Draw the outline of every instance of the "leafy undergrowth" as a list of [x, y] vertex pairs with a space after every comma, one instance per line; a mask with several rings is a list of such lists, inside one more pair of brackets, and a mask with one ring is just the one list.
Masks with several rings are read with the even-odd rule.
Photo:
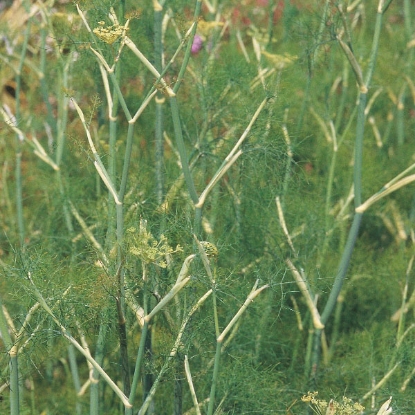
[[[178, 1], [142, 5], [87, 1], [78, 3], [13, 3], [0, 13], [0, 83], [2, 98], [0, 141], [1, 168], [0, 233], [1, 365], [1, 414], [129, 414], [114, 389], [128, 396], [138, 360], [141, 365], [133, 401], [135, 414], [153, 387], [154, 397], [146, 412], [156, 414], [198, 414], [183, 362], [188, 361], [201, 413], [234, 414], [303, 414], [308, 408], [300, 398], [317, 389], [327, 405], [320, 413], [375, 413], [391, 395], [394, 414], [413, 414], [414, 358], [414, 195], [410, 169], [396, 180], [409, 177], [407, 185], [385, 195], [382, 187], [414, 163], [412, 138], [415, 131], [414, 27], [414, 6], [410, 1], [392, 2], [384, 14], [376, 62], [366, 104], [361, 178], [363, 203], [378, 191], [382, 197], [366, 209], [341, 291], [315, 351], [312, 339], [318, 329], [311, 305], [321, 315], [329, 298], [355, 214], [353, 192], [358, 115], [359, 71], [370, 73], [377, 10], [382, 1], [349, 2], [230, 0], [203, 2], [199, 18], [193, 18], [196, 2]], [[115, 382], [115, 388], [101, 378], [94, 393], [94, 379], [100, 377], [67, 337], [72, 335]], [[20, 398], [9, 391], [14, 361], [7, 353], [16, 345]], [[333, 407], [345, 396], [352, 398], [356, 405]], [[126, 40], [126, 35], [149, 61], [141, 60]], [[296, 272], [312, 298], [309, 304]], [[198, 21], [194, 39], [188, 30]], [[9, 403], [20, 399], [18, 412]], [[144, 111], [132, 120], [142, 103]], [[207, 292], [208, 297], [193, 310]], [[92, 405], [96, 392], [98, 407]]]

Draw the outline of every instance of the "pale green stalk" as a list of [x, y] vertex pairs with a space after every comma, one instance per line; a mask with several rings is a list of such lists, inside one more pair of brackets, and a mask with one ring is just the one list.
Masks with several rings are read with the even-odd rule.
[[[368, 91], [375, 67], [383, 17], [383, 15], [390, 3], [380, 0], [378, 5], [375, 28], [370, 58], [365, 79], [363, 82], [363, 76], [359, 65], [350, 48], [339, 39], [340, 44], [354, 71], [359, 87], [359, 101], [357, 111], [357, 121], [355, 141], [354, 180], [354, 200], [355, 208], [358, 208], [362, 202], [362, 173], [363, 151], [363, 144], [365, 121], [365, 113]], [[363, 213], [356, 212], [354, 216], [347, 240], [333, 284], [326, 304], [321, 315], [321, 321], [324, 326], [331, 315], [336, 303], [345, 278], [358, 234]], [[315, 378], [316, 373], [320, 359], [321, 338], [322, 330], [318, 329], [314, 335], [314, 342], [312, 356], [312, 378]]]
[[[80, 381], [78, 368], [75, 350], [75, 349], [71, 343], [68, 347], [68, 360], [70, 372], [74, 386], [74, 390], [76, 391], [77, 395], [81, 389], [81, 383]], [[82, 410], [80, 404], [80, 403], [77, 399], [76, 406], [76, 412], [78, 415], [82, 414]], [[69, 378], [69, 374], [68, 372], [68, 376]]]
[[369, 391], [363, 396], [362, 401], [364, 401], [374, 394], [377, 390], [383, 386], [392, 375], [402, 362], [397, 362], [392, 369], [391, 369], [384, 375], [382, 379], [373, 386], [370, 391]]
[[[100, 68], [108, 105], [109, 117], [109, 148], [108, 175], [108, 181], [113, 184], [108, 187], [109, 193], [108, 216], [108, 224], [106, 242], [107, 249], [112, 249], [115, 241], [117, 241], [117, 275], [119, 279], [119, 291], [117, 297], [117, 302], [119, 317], [119, 330], [123, 372], [125, 376], [124, 383], [125, 392], [127, 392], [129, 387], [128, 371], [128, 363], [125, 324], [125, 300], [122, 264], [122, 254], [121, 249], [123, 237], [123, 202], [127, 181], [127, 176], [130, 159], [132, 143], [132, 137], [134, 125], [130, 122], [127, 135], [126, 153], [124, 161], [123, 175], [121, 181], [121, 189], [116, 197], [119, 203], [112, 203], [112, 198], [115, 199], [117, 174], [116, 169], [116, 151], [118, 104], [120, 101], [129, 122], [131, 117], [118, 85], [119, 85], [121, 74], [121, 69], [118, 64], [115, 75], [115, 63], [111, 69], [103, 59], [99, 52], [95, 52], [100, 62]], [[109, 74], [113, 84], [113, 93], [110, 92], [110, 87], [107, 74]]]
[[[120, 359], [121, 361], [120, 366], [124, 391], [124, 393], [128, 396], [131, 390], [130, 371], [128, 352], [128, 346], [127, 333], [125, 309], [125, 288], [124, 277], [123, 254], [119, 245], [118, 248], [118, 260], [119, 260], [117, 272], [115, 277], [118, 285], [118, 290], [116, 298], [115, 297], [118, 316], [118, 329], [120, 353]], [[117, 210], [122, 212], [122, 207], [116, 206]], [[117, 227], [119, 224], [119, 220], [117, 217]], [[117, 234], [117, 240], [121, 237]]]
[[[307, 344], [305, 353], [304, 364], [304, 376], [306, 377], [310, 377], [310, 373], [312, 373], [312, 358], [313, 354], [314, 336], [316, 331], [313, 326], [311, 321], [309, 325], [310, 327], [308, 331], [307, 342]], [[319, 349], [317, 352], [319, 358]]]
[[134, 127], [134, 123], [129, 123], [128, 126], [126, 148], [120, 188], [118, 195], [121, 204], [116, 204], [116, 225], [117, 247], [117, 265], [118, 289], [117, 304], [120, 342], [121, 362], [121, 366], [123, 375], [124, 391], [127, 396], [130, 395], [130, 374], [128, 352], [127, 335], [125, 311], [125, 295], [124, 266], [123, 268], [124, 256], [122, 249], [124, 234], [124, 216], [123, 205], [127, 184], [128, 175], [131, 158]]
[[[105, 347], [105, 343], [108, 325], [105, 319], [107, 318], [108, 310], [103, 310], [99, 330], [98, 336], [96, 344], [95, 357], [96, 362], [102, 367], [104, 358]], [[91, 374], [90, 395], [90, 410], [89, 415], [99, 415], [100, 411], [100, 407], [99, 400], [100, 402], [99, 391], [100, 387], [99, 378], [99, 374], [98, 370], [94, 367]]]
[[328, 360], [329, 362], [332, 358], [334, 354], [335, 347], [337, 343], [339, 337], [341, 322], [342, 312], [343, 310], [344, 298], [342, 294], [341, 293], [338, 297], [336, 305], [334, 312], [334, 316], [333, 327], [330, 340], [330, 344], [331, 344], [328, 355]]
[[[197, 28], [197, 23], [201, 8], [201, 0], [197, 0], [194, 13], [194, 23], [188, 36], [188, 42], [182, 64], [175, 84], [173, 90], [174, 96], [170, 95], [170, 104], [175, 136], [176, 144], [180, 156], [182, 172], [183, 172], [189, 195], [194, 205], [197, 205], [199, 199], [190, 170], [189, 161], [186, 149], [184, 143], [178, 104], [176, 95], [181, 85], [190, 58], [192, 42]], [[201, 217], [202, 214], [201, 209], [197, 209], [196, 212], [194, 224], [195, 229], [194, 230], [197, 234], [199, 233]]]
[[170, 353], [168, 357], [159, 372], [150, 392], [138, 413], [140, 415], [144, 415], [153, 399], [156, 392], [158, 386], [164, 374], [169, 367], [171, 362], [176, 355], [181, 346], [183, 334], [190, 319], [195, 312], [202, 306], [205, 301], [209, 296], [213, 290], [209, 290], [199, 299], [189, 312], [184, 319], [180, 329]]
[[326, 27], [327, 18], [331, 2], [330, 0], [325, 0], [324, 8], [321, 17], [319, 28], [316, 39], [314, 44], [316, 45], [314, 51], [309, 53], [308, 60], [308, 69], [307, 80], [303, 102], [299, 117], [297, 123], [297, 133], [299, 134], [302, 128], [304, 116], [308, 106], [312, 80], [314, 73], [314, 67], [319, 54], [322, 37]]
[[[413, 15], [414, 8], [413, 8], [411, 0], [404, 0], [403, 3], [404, 18], [404, 22], [406, 38], [407, 41], [410, 41], [412, 37], [413, 33], [412, 29], [413, 27], [414, 13]], [[409, 51], [410, 55], [410, 60], [412, 60], [413, 54], [413, 48]], [[409, 61], [408, 64], [410, 63]]]
[[[404, 103], [406, 98], [407, 92], [407, 86], [406, 82], [403, 86], [398, 98], [396, 113], [397, 131], [397, 141], [399, 145], [403, 145], [405, 137], [405, 108]], [[409, 42], [412, 38], [413, 34], [412, 27], [412, 22], [414, 10], [415, 10], [411, 4], [410, 0], [404, 0], [403, 4], [404, 18], [404, 22], [406, 42]], [[413, 63], [414, 48], [412, 47], [407, 52], [408, 56], [406, 60], [406, 66], [408, 74], [412, 74], [413, 70]]]
[[221, 350], [221, 343], [217, 340], [214, 362], [214, 367], [212, 377], [211, 388], [209, 398], [209, 402], [207, 411], [207, 415], [213, 415], [215, 400], [216, 392], [216, 388], [218, 377], [220, 364]]
[[62, 334], [86, 359], [98, 372], [103, 378], [115, 393], [120, 399], [124, 406], [127, 408], [132, 407], [129, 403], [127, 398], [121, 390], [117, 385], [95, 360], [91, 355], [89, 351], [82, 346], [69, 332], [56, 317], [48, 305], [40, 292], [37, 288], [32, 279], [29, 272], [28, 278], [33, 287], [33, 291], [40, 305], [47, 313], [52, 319], [59, 328]]
[[[326, 235], [328, 231], [330, 226], [330, 212], [332, 205], [332, 193], [335, 176], [335, 171], [338, 151], [338, 147], [335, 136], [333, 140], [333, 148], [329, 171], [328, 179], [326, 196], [325, 205], [325, 217], [326, 221], [325, 225], [325, 229]], [[334, 134], [335, 135], [335, 131]]]
[[123, 22], [124, 24], [125, 16], [125, 0], [120, 0], [119, 4], [118, 13], [118, 20], [122, 26]]
[[[117, 253], [117, 273], [118, 285], [117, 304], [121, 355], [124, 390], [127, 395], [134, 394], [138, 377], [133, 378], [133, 390], [130, 389], [128, 349], [127, 344], [125, 309], [125, 291], [122, 247], [124, 235], [124, 217], [123, 204], [127, 186], [132, 150], [135, 123], [139, 116], [154, 95], [151, 91], [134, 117], [130, 113], [119, 85], [120, 81], [120, 66], [114, 74], [118, 58], [110, 68], [99, 49], [90, 48], [95, 55], [99, 63], [106, 93], [110, 114], [110, 163], [108, 172], [102, 163], [98, 154], [92, 145], [87, 128], [85, 128], [95, 160], [95, 165], [99, 174], [106, 185], [115, 202], [115, 206]], [[116, 189], [115, 152], [117, 107], [118, 101], [128, 122], [128, 126], [123, 166], [119, 190]], [[124, 45], [130, 48], [146, 65], [152, 71], [158, 73], [124, 33], [118, 55], [119, 56]], [[112, 206], [109, 213], [108, 242], [112, 239], [112, 231], [114, 227], [112, 218], [114, 214]], [[92, 37], [92, 32], [84, 16], [78, 6], [78, 11]], [[109, 18], [116, 24], [117, 19], [112, 9]], [[108, 75], [111, 80], [114, 91], [111, 97], [108, 79]], [[81, 121], [83, 116], [80, 108], [76, 105]], [[109, 247], [113, 244], [109, 243]]]
[[[164, 197], [164, 141], [163, 137], [164, 123], [164, 111], [165, 97], [162, 92], [158, 92], [155, 101], [155, 171], [156, 193], [156, 199], [159, 206], [162, 202]], [[162, 32], [162, 21], [163, 15], [162, 13], [163, 9], [158, 9], [154, 8], [154, 67], [160, 72], [162, 72], [163, 55]]]
[[[133, 406], [135, 399], [138, 383], [140, 379], [142, 366], [144, 357], [145, 345], [147, 336], [148, 328], [148, 322], [144, 322], [144, 325], [141, 331], [140, 344], [137, 353], [136, 360], [131, 388], [131, 391], [129, 397], [129, 401]], [[126, 409], [125, 415], [132, 415], [133, 412], [132, 409]]]
[[194, 239], [196, 243], [197, 247], [206, 271], [210, 280], [212, 287], [212, 294], [213, 310], [214, 320], [215, 332], [215, 336], [218, 337], [220, 333], [219, 321], [218, 316], [216, 296], [216, 283], [215, 279], [216, 275], [212, 272], [210, 262], [206, 253], [202, 245], [194, 234]]
[[292, 145], [287, 126], [288, 112], [288, 107], [284, 113], [284, 117], [282, 127], [283, 137], [286, 144], [286, 156], [285, 171], [281, 198], [282, 202], [282, 206], [284, 207], [285, 197], [287, 193], [289, 186], [291, 175], [291, 169], [293, 161], [293, 154]]
[[[19, 392], [19, 374], [17, 354], [17, 348], [13, 344], [10, 336], [0, 300], [0, 333], [2, 334], [5, 345], [10, 358], [9, 364], [10, 376], [10, 415], [19, 415], [20, 411]], [[16, 134], [16, 162], [15, 171], [16, 193], [17, 228], [18, 234], [19, 244], [23, 249], [25, 236], [25, 229], [23, 213], [23, 198], [21, 161], [22, 157], [22, 143], [20, 134]], [[19, 62], [15, 78], [16, 83], [15, 96], [15, 123], [17, 126], [21, 119], [21, 111], [20, 104], [22, 73], [23, 65], [26, 59], [26, 55], [31, 28], [31, 20], [29, 19], [27, 23], [21, 50]]]
[[[190, 255], [184, 261], [176, 281], [172, 288], [170, 290], [150, 312], [149, 309], [149, 295], [147, 287], [147, 277], [146, 264], [143, 264], [143, 279], [145, 284], [143, 289], [144, 303], [144, 310], [145, 314], [144, 321], [144, 325], [141, 332], [140, 343], [137, 354], [130, 395], [129, 396], [129, 401], [133, 407], [135, 398], [137, 387], [141, 374], [141, 370], [144, 357], [144, 352], [146, 348], [146, 341], [149, 328], [149, 324], [152, 318], [168, 304], [181, 290], [190, 280], [188, 274], [190, 265], [196, 255]], [[132, 409], [126, 408], [125, 415], [132, 415]], [[153, 396], [151, 393], [147, 396], [151, 400]], [[153, 389], [158, 381], [156, 380], [152, 388]], [[148, 405], [151, 403], [148, 400]]]
[[285, 262], [290, 270], [296, 282], [299, 289], [305, 300], [308, 309], [311, 315], [314, 328], [320, 330], [324, 328], [324, 323], [322, 322], [322, 318], [319, 313], [317, 307], [315, 303], [315, 296], [312, 291], [307, 279], [304, 273], [300, 273], [288, 257]]
[[269, 98], [265, 98], [258, 107], [256, 111], [250, 121], [248, 125], [239, 139], [216, 172], [200, 196], [199, 200], [196, 207], [202, 207], [205, 201], [207, 196], [212, 189], [223, 176], [230, 167], [232, 166], [242, 153], [241, 146], [250, 132], [253, 125], [268, 102]]
[[[158, 205], [161, 205], [165, 197], [165, 193], [164, 148], [164, 139], [163, 135], [164, 129], [164, 108], [166, 99], [164, 91], [158, 91], [155, 100], [155, 188], [156, 198]], [[154, 65], [157, 71], [163, 76], [175, 58], [174, 56], [163, 71], [163, 36], [162, 29], [163, 9], [164, 3], [159, 3], [160, 7], [154, 7]], [[143, 383], [144, 392], [144, 396], [149, 396], [153, 382], [152, 375], [149, 375], [144, 377], [150, 381]], [[152, 342], [151, 331], [147, 337], [147, 341], [146, 346], [149, 350], [151, 356]], [[162, 221], [159, 232], [163, 234], [164, 224], [164, 219]], [[178, 50], [182, 49], [180, 44]]]
[[199, 200], [194, 183], [190, 170], [189, 162], [187, 152], [185, 147], [180, 119], [179, 111], [179, 107], [177, 102], [177, 98], [175, 96], [170, 98], [170, 104], [172, 116], [175, 137], [176, 141], [176, 145], [180, 156], [181, 165], [188, 191], [192, 201], [196, 205]]
[[19, 374], [17, 354], [18, 350], [17, 345], [15, 345], [10, 335], [8, 326], [6, 318], [3, 311], [1, 297], [0, 300], [0, 334], [2, 338], [4, 343], [5, 349], [10, 359], [9, 362], [9, 366], [10, 392], [9, 396], [10, 402], [10, 415], [20, 415], [19, 389]]
[[347, 96], [349, 91], [349, 66], [346, 60], [344, 60], [344, 67], [342, 76], [341, 93], [340, 101], [336, 113], [335, 126], [335, 130], [338, 135], [339, 132], [340, 124], [345, 121], [343, 116], [347, 100]]
[[[299, 353], [300, 347], [300, 343], [302, 343], [304, 328], [309, 325], [308, 319], [310, 316], [310, 314], [306, 312], [304, 320], [302, 317], [295, 297], [291, 295], [290, 297], [293, 304], [293, 308], [296, 315], [297, 321], [298, 330], [297, 330], [293, 348], [292, 349], [291, 358], [291, 362], [288, 370], [290, 374], [295, 374], [294, 369], [296, 365]], [[308, 371], [305, 371], [306, 377]], [[306, 345], [310, 344], [309, 340]], [[306, 359], [303, 360], [306, 362]]]
[[217, 338], [216, 350], [214, 364], [209, 402], [207, 413], [207, 415], [213, 415], [214, 406], [215, 402], [216, 388], [217, 383], [220, 364], [220, 360], [222, 349], [222, 345], [226, 337], [230, 331], [240, 318], [250, 304], [264, 289], [268, 288], [268, 284], [258, 288], [259, 280], [257, 280], [254, 285], [250, 293], [243, 304], [225, 328]]
[[[56, 147], [55, 164], [60, 168], [56, 172], [56, 176], [59, 190], [63, 200], [63, 211], [66, 227], [70, 235], [72, 235], [74, 231], [67, 199], [65, 188], [63, 182], [62, 173], [60, 169], [66, 141], [66, 132], [68, 117], [69, 98], [63, 90], [69, 90], [69, 71], [71, 67], [73, 56], [71, 52], [67, 58], [66, 62], [60, 62], [62, 65], [62, 72], [60, 75], [61, 83], [58, 87], [56, 93], [57, 93], [58, 111], [58, 120], [55, 126], [54, 130], [56, 130]], [[47, 93], [47, 89], [45, 86], [45, 93]]]
[[[111, 179], [115, 184], [117, 179], [116, 164], [116, 154], [117, 128], [119, 100], [114, 86], [112, 96], [110, 93], [110, 87], [107, 83], [107, 78], [103, 72], [103, 68], [100, 66], [107, 96], [107, 102], [109, 113], [109, 137], [108, 141], [109, 145], [108, 160], [108, 172]], [[106, 245], [107, 249], [111, 249], [116, 239], [116, 214], [115, 209], [110, 192], [108, 193], [108, 224], [106, 238]], [[120, 67], [119, 65], [115, 78], [119, 81], [120, 79]]]
[[[115, 63], [111, 69], [103, 59], [102, 55], [97, 52], [94, 52], [101, 63], [101, 71], [107, 93], [107, 98], [111, 113], [110, 118], [110, 152], [112, 155], [110, 159], [110, 167], [109, 180], [112, 185], [108, 187], [110, 193], [117, 193], [116, 198], [114, 194], [116, 219], [117, 262], [118, 295], [116, 299], [118, 315], [118, 325], [120, 342], [121, 366], [125, 394], [129, 396], [131, 392], [130, 385], [130, 376], [125, 309], [125, 289], [122, 248], [124, 236], [124, 199], [126, 191], [131, 160], [135, 121], [131, 115], [119, 86], [120, 74], [120, 67], [114, 75]], [[116, 122], [118, 103], [119, 101], [128, 122], [128, 126], [123, 166], [119, 191], [115, 190], [116, 177], [115, 164]], [[108, 72], [113, 85], [114, 91], [113, 95], [114, 101], [112, 102], [109, 92], [109, 88], [106, 82], [107, 78], [103, 68]], [[110, 229], [114, 229], [112, 220], [113, 212], [113, 206], [109, 213]], [[112, 239], [111, 233], [109, 236], [110, 240]]]
[[[23, 211], [23, 198], [21, 161], [22, 157], [22, 143], [20, 138], [17, 134], [16, 139], [16, 162], [15, 171], [16, 193], [16, 201], [17, 225], [20, 245], [24, 246], [25, 230]], [[15, 78], [16, 83], [15, 94], [15, 113], [16, 125], [18, 125], [21, 120], [20, 98], [21, 94], [21, 77], [23, 65], [26, 59], [26, 55], [31, 28], [31, 20], [29, 19], [24, 33], [24, 37], [18, 66]]]
[[202, 415], [200, 410], [200, 406], [198, 402], [197, 396], [195, 390], [188, 359], [188, 355], [185, 355], [185, 370], [187, 382], [188, 382], [190, 391], [196, 414], [197, 415]]
[[[379, 3], [374, 36], [370, 60], [366, 77], [364, 84], [360, 86], [359, 104], [357, 110], [357, 120], [355, 150], [354, 173], [354, 200], [356, 208], [360, 206], [362, 201], [362, 179], [363, 141], [365, 121], [365, 111], [367, 99], [367, 93], [374, 70], [376, 61], [383, 15], [387, 7], [383, 8], [383, 1], [381, 0]], [[361, 219], [361, 214], [356, 212], [346, 245], [336, 278], [326, 306], [322, 314], [323, 323], [327, 320], [333, 308], [339, 294], [344, 277], [347, 270], [350, 258], [357, 235]], [[360, 84], [359, 75], [356, 76]]]
[[186, 72], [187, 65], [188, 65], [191, 54], [191, 49], [194, 37], [196, 33], [197, 27], [197, 23], [201, 12], [201, 8], [202, 0], [196, 0], [196, 4], [194, 13], [193, 18], [194, 24], [192, 25], [190, 33], [188, 33], [188, 38], [188, 42], [184, 56], [183, 60], [176, 82], [173, 88], [173, 91], [176, 95], [180, 87], [183, 79]]
[[[43, 102], [46, 106], [47, 113], [46, 115], [47, 123], [51, 127], [54, 137], [57, 132], [57, 124], [53, 116], [53, 112], [51, 104], [49, 99], [49, 95], [47, 82], [45, 77], [46, 69], [46, 56], [47, 50], [46, 43], [46, 39], [49, 34], [48, 28], [44, 23], [40, 30], [40, 42], [41, 46], [39, 50], [40, 52], [40, 72], [43, 74], [40, 78], [40, 84]], [[57, 103], [60, 103], [59, 99]]]
[[[338, 221], [333, 223], [333, 226], [330, 228], [329, 218], [331, 206], [331, 199], [332, 187], [334, 183], [335, 175], [335, 167], [337, 159], [337, 151], [333, 151], [332, 160], [330, 165], [329, 174], [326, 197], [326, 225], [324, 239], [321, 250], [319, 256], [320, 258], [318, 264], [320, 266], [326, 253], [331, 240], [332, 235], [334, 234], [333, 230], [339, 225]], [[357, 107], [355, 107], [352, 113], [349, 118], [348, 122], [344, 129], [343, 133], [338, 141], [337, 147], [340, 147], [340, 145], [348, 134], [348, 132], [355, 118], [357, 111]], [[333, 132], [336, 133], [336, 128]], [[339, 219], [341, 216], [339, 214]], [[345, 244], [340, 244], [341, 246]]]
[[409, 279], [415, 257], [414, 254], [410, 260], [407, 269], [405, 279], [405, 284], [402, 296], [402, 300], [399, 319], [398, 323], [397, 336], [397, 342], [396, 340], [397, 348], [401, 344], [405, 329], [405, 310], [407, 306], [408, 287], [409, 283]]

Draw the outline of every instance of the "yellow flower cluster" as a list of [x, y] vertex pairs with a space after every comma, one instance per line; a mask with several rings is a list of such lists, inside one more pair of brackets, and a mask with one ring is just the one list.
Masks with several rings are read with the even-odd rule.
[[316, 398], [318, 392], [309, 392], [301, 398], [302, 401], [308, 403], [314, 412], [319, 415], [358, 415], [362, 413], [365, 408], [358, 403], [352, 401], [352, 399], [343, 396], [341, 403], [334, 400], [331, 400], [328, 402], [324, 400], [320, 400]]
[[167, 238], [163, 235], [160, 236], [160, 240], [158, 242], [151, 233], [144, 226], [140, 224], [140, 228], [138, 232], [135, 228], [129, 228], [127, 231], [127, 237], [132, 236], [129, 251], [132, 255], [139, 257], [146, 264], [152, 263], [164, 268], [168, 267], [167, 266], [166, 256], [173, 253], [182, 251], [180, 244], [174, 249], [168, 245]]
[[124, 32], [129, 29], [127, 27], [116, 24], [109, 26], [105, 27], [105, 22], [101, 21], [98, 23], [99, 27], [93, 29], [93, 33], [101, 40], [106, 43], [111, 45], [122, 36]]

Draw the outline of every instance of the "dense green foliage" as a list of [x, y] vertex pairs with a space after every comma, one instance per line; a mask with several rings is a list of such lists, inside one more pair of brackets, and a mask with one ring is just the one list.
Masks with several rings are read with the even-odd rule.
[[[89, 0], [76, 3], [16, 3], [0, 15], [0, 86], [3, 92], [0, 119], [0, 306], [0, 382], [2, 414], [135, 414], [196, 414], [184, 363], [187, 359], [202, 414], [303, 414], [308, 410], [300, 397], [318, 389], [321, 399], [349, 397], [366, 407], [365, 413], [373, 413], [392, 395], [394, 413], [413, 414], [415, 361], [414, 221], [415, 207], [411, 170], [414, 160], [415, 111], [414, 40], [415, 10], [414, 2], [364, 1], [164, 1], [141, 4]], [[401, 173], [395, 191], [382, 188]], [[145, 411], [142, 406], [151, 389], [155, 395]], [[379, 199], [366, 208], [364, 202], [379, 191]], [[153, 91], [152, 98], [135, 120], [136, 112]], [[142, 60], [128, 43], [128, 38], [149, 61]], [[100, 366], [115, 384], [98, 375]], [[85, 356], [90, 352], [96, 364], [95, 370]], [[358, 173], [361, 155], [362, 175]]]

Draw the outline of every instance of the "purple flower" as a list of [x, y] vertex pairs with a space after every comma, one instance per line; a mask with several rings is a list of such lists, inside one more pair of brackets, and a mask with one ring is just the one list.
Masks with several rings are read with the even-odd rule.
[[191, 53], [196, 54], [202, 49], [203, 42], [202, 37], [196, 34], [194, 37], [191, 49]]

